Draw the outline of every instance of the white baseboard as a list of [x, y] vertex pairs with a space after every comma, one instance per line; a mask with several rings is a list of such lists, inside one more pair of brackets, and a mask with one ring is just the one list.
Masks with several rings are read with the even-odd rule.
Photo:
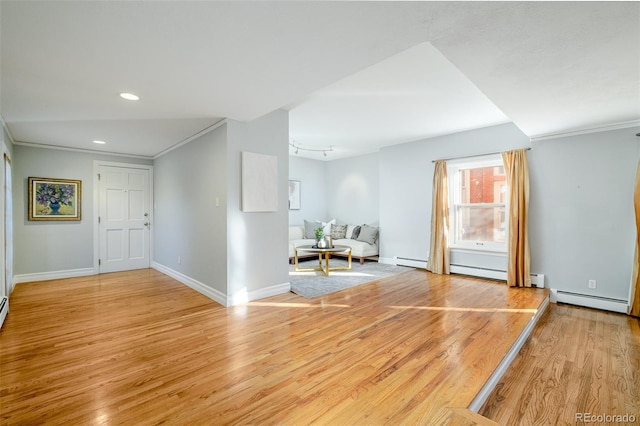
[[629, 305], [628, 301], [603, 297], [573, 293], [555, 289], [550, 289], [551, 293], [551, 301], [554, 303], [558, 302], [597, 309], [627, 314]]
[[289, 282], [259, 289], [248, 292], [244, 290], [237, 292], [232, 295], [227, 295], [177, 271], [155, 262], [153, 262], [151, 267], [173, 278], [182, 283], [206, 296], [225, 307], [233, 306], [251, 301], [289, 292], [291, 287]]
[[393, 265], [396, 265], [396, 261], [395, 258], [378, 257], [378, 263]]
[[518, 337], [513, 345], [502, 360], [479, 392], [469, 406], [468, 409], [476, 413], [480, 410], [503, 376], [519, 352], [526, 341], [527, 341], [536, 325], [549, 306], [549, 298], [547, 297], [533, 316], [522, 332]]
[[273, 296], [290, 292], [291, 286], [289, 282], [271, 286], [248, 292], [248, 301], [257, 300]]
[[69, 278], [83, 276], [96, 275], [98, 272], [93, 268], [83, 268], [81, 269], [66, 270], [36, 273], [15, 275], [13, 278], [13, 285], [21, 283]]
[[151, 267], [171, 277], [193, 289], [213, 300], [223, 306], [227, 307], [227, 296], [223, 293], [204, 284], [190, 277], [172, 269], [156, 262], [152, 262]]

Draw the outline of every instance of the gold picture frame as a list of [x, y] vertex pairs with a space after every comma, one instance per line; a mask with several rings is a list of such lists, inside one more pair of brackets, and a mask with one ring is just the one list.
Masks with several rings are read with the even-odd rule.
[[28, 180], [28, 221], [81, 221], [81, 204], [82, 184], [81, 180], [29, 177]]

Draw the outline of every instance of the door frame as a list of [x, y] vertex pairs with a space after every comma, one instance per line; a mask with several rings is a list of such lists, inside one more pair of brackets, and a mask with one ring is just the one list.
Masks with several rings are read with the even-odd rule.
[[100, 271], [99, 259], [100, 257], [100, 249], [99, 220], [100, 206], [99, 181], [98, 176], [100, 167], [104, 166], [147, 170], [149, 173], [149, 218], [150, 225], [149, 240], [149, 266], [153, 265], [154, 253], [153, 249], [154, 245], [153, 243], [154, 209], [154, 196], [153, 185], [154, 181], [153, 174], [153, 166], [141, 164], [103, 161], [99, 160], [94, 160], [93, 165], [93, 215], [92, 219], [94, 224], [93, 229], [93, 236], [94, 244], [93, 253], [94, 273], [99, 275]]
[[[14, 224], [13, 215], [11, 211], [11, 222], [8, 222], [6, 212], [8, 208], [13, 209], [13, 167], [11, 157], [8, 151], [3, 147], [3, 151], [1, 158], [3, 163], [2, 172], [2, 219], [2, 277], [2, 284], [4, 288], [5, 295], [8, 299], [14, 288], [14, 237], [13, 228]], [[9, 166], [9, 174], [10, 194], [6, 191], [7, 181], [7, 163]], [[8, 240], [7, 231], [8, 226], [12, 229]], [[7, 195], [11, 195], [9, 198], [9, 205], [7, 205]]]

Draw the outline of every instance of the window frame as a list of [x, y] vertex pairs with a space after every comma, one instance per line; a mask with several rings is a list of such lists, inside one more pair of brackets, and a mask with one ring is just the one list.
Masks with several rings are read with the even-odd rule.
[[[508, 249], [507, 245], [509, 230], [509, 201], [507, 196], [504, 203], [461, 203], [460, 180], [460, 170], [491, 167], [505, 167], [501, 155], [486, 156], [469, 158], [458, 160], [454, 160], [447, 162], [447, 170], [449, 190], [449, 245], [451, 249], [456, 249], [474, 251], [502, 253], [507, 253]], [[501, 243], [476, 240], [465, 240], [457, 241], [456, 235], [459, 207], [469, 206], [480, 207], [500, 207], [504, 205], [505, 211], [505, 241]], [[508, 184], [505, 180], [508, 195]]]

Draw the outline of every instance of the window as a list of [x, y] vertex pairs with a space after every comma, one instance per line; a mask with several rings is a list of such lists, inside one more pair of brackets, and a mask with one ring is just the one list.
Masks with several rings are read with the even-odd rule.
[[508, 192], [507, 181], [501, 157], [488, 159], [485, 157], [481, 160], [453, 164], [449, 166], [450, 210], [450, 237], [451, 247], [493, 251], [506, 251], [507, 225], [506, 203]]

